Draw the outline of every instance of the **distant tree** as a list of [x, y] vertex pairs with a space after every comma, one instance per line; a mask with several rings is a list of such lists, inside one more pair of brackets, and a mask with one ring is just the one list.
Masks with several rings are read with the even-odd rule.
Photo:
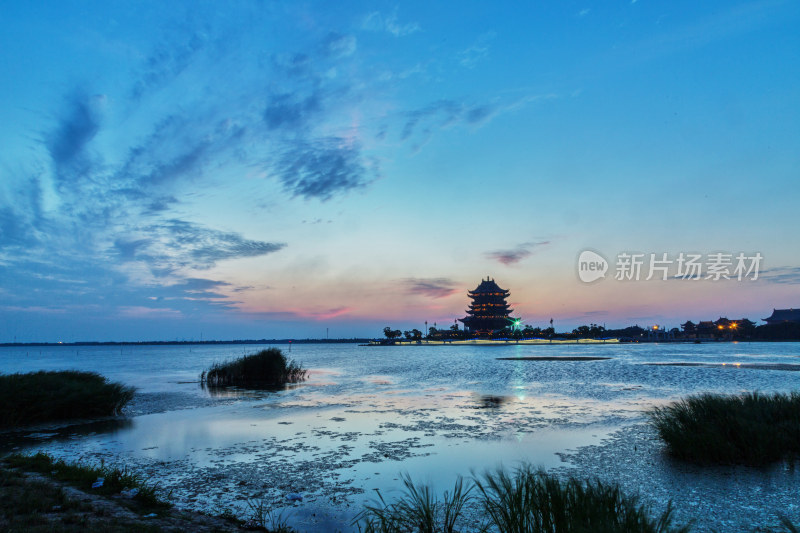
[[387, 339], [391, 340], [400, 337], [403, 333], [399, 330], [393, 330], [388, 326], [383, 329], [384, 335], [385, 335]]
[[596, 324], [590, 324], [589, 335], [592, 338], [596, 338], [604, 336], [606, 333], [606, 329], [604, 326], [600, 326]]
[[422, 339], [422, 333], [420, 330], [416, 329], [411, 329], [413, 330], [406, 331], [403, 333], [406, 338], [410, 340], [413, 340], [417, 341]]

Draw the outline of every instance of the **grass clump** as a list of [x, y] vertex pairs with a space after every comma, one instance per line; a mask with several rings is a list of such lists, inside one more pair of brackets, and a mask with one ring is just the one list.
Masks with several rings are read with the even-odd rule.
[[651, 421], [666, 444], [671, 455], [679, 459], [702, 464], [740, 464], [760, 466], [786, 459], [795, 461], [800, 455], [800, 393], [766, 395], [755, 392], [739, 395], [706, 394], [689, 397], [665, 407], [657, 408], [650, 412]]
[[293, 361], [288, 360], [281, 350], [273, 347], [260, 352], [242, 357], [233, 361], [222, 363], [215, 363], [209, 370], [201, 372], [200, 381], [209, 386], [234, 386], [273, 387], [301, 381], [306, 378], [307, 371]]
[[273, 533], [294, 533], [295, 530], [288, 525], [288, 519], [284, 516], [283, 512], [277, 512], [263, 499], [257, 500], [248, 500], [247, 504], [251, 512], [251, 516], [244, 524], [245, 527], [255, 527]]
[[584, 481], [573, 478], [563, 481], [541, 470], [536, 470], [527, 465], [510, 472], [500, 469], [495, 472], [487, 472], [482, 479], [476, 479], [476, 484], [482, 497], [484, 509], [494, 525], [501, 531], [509, 533], [537, 532], [559, 533], [588, 532], [623, 532], [660, 533], [689, 531], [689, 526], [672, 527], [672, 502], [658, 518], [652, 518], [647, 507], [638, 503], [637, 497], [624, 495], [617, 484], [606, 484], [600, 481]]
[[[132, 500], [140, 505], [142, 512], [148, 512], [166, 509], [172, 506], [158, 497], [155, 485], [145, 481], [138, 475], [125, 468], [109, 467], [102, 464], [98, 466], [93, 466], [77, 463], [68, 463], [61, 459], [55, 459], [47, 454], [40, 452], [34, 455], [14, 454], [4, 457], [4, 462], [10, 467], [26, 471], [41, 473], [57, 480], [65, 482], [87, 492], [108, 496], [120, 494], [123, 490], [138, 489], [138, 493]], [[92, 489], [92, 484], [96, 482], [99, 478], [103, 478], [102, 486]]]
[[416, 486], [408, 475], [403, 475], [403, 482], [405, 486], [403, 495], [394, 503], [388, 504], [377, 489], [377, 501], [366, 505], [363, 511], [356, 516], [354, 524], [366, 533], [403, 532], [436, 533], [451, 533], [459, 531], [456, 527], [465, 504], [472, 499], [470, 493], [474, 487], [470, 484], [465, 488], [463, 479], [459, 476], [451, 493], [445, 491], [443, 501], [433, 494], [429, 486]]
[[[573, 478], [563, 481], [541, 470], [537, 470], [525, 465], [511, 472], [500, 469], [466, 483], [459, 477], [452, 492], [445, 492], [443, 501], [438, 499], [427, 486], [416, 487], [408, 476], [403, 477], [405, 488], [401, 497], [393, 503], [387, 503], [378, 491], [378, 501], [365, 507], [353, 523], [366, 533], [412, 532], [427, 533], [452, 533], [478, 527], [480, 531], [500, 531], [504, 533], [683, 533], [689, 531], [690, 526], [673, 526], [673, 510], [671, 502], [658, 518], [650, 517], [650, 509], [638, 503], [638, 498], [624, 495], [617, 484], [606, 484], [599, 481], [583, 481]], [[474, 501], [478, 504], [477, 515], [471, 517], [469, 524], [463, 514], [464, 507]], [[484, 522], [480, 525], [475, 523], [476, 516]], [[477, 494], [472, 493], [477, 486]]]
[[90, 418], [116, 415], [133, 397], [135, 388], [112, 382], [97, 373], [71, 370], [69, 371], [45, 371], [0, 375], [0, 428], [7, 428], [46, 422], [80, 418]]

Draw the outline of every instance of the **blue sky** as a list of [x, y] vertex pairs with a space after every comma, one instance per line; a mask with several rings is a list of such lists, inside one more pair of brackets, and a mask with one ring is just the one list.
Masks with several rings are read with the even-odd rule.
[[[385, 324], [404, 330], [427, 322], [450, 325], [467, 307], [466, 293], [489, 274], [512, 293], [511, 302], [525, 322], [544, 327], [551, 317], [565, 330], [584, 323], [677, 325], [681, 321], [746, 316], [755, 320], [800, 303], [800, 240], [794, 227], [800, 171], [800, 5], [793, 2], [663, 2], [627, 1], [598, 3], [356, 2], [3, 2], [0, 13], [0, 341], [45, 341], [308, 337], [376, 336]], [[762, 254], [759, 280], [614, 280], [614, 259], [621, 252]], [[611, 262], [610, 276], [590, 284], [578, 280], [576, 259], [585, 248], [597, 251]]]

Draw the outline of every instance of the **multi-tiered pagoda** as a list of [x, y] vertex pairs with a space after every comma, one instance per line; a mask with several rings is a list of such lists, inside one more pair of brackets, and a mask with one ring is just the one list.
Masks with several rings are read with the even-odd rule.
[[467, 316], [458, 320], [464, 324], [466, 330], [477, 335], [488, 335], [495, 331], [510, 327], [514, 320], [510, 315], [513, 310], [509, 308], [506, 299], [510, 294], [508, 290], [502, 289], [493, 280], [486, 277], [475, 290], [467, 292], [472, 302], [467, 312]]

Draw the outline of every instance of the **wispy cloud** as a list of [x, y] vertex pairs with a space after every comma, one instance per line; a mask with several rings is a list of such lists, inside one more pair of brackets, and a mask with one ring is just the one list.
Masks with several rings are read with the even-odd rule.
[[329, 57], [338, 58], [347, 57], [355, 53], [357, 46], [357, 41], [355, 36], [351, 35], [343, 35], [336, 32], [330, 32], [327, 37], [323, 40], [323, 54]]
[[289, 314], [279, 313], [289, 317], [310, 319], [317, 320], [328, 320], [349, 314], [353, 312], [354, 308], [347, 306], [339, 306], [339, 307], [324, 309], [310, 309], [294, 310], [285, 312]]
[[550, 244], [550, 241], [540, 241], [536, 242], [525, 242], [511, 249], [491, 251], [484, 254], [489, 258], [495, 260], [505, 265], [512, 265], [517, 263], [530, 256], [541, 248]]
[[264, 112], [264, 119], [268, 128], [272, 130], [285, 129], [296, 130], [308, 127], [315, 115], [321, 111], [321, 95], [317, 93], [298, 99], [296, 94], [275, 94], [271, 99]]
[[255, 257], [277, 252], [285, 247], [286, 243], [275, 243], [246, 239], [237, 233], [220, 231], [179, 219], [171, 219], [161, 223], [148, 226], [139, 234], [117, 239], [114, 244], [121, 258], [127, 261], [142, 261], [148, 264], [154, 273], [169, 274], [180, 268], [208, 269], [214, 266], [220, 261], [240, 258]]
[[323, 201], [328, 200], [336, 194], [363, 187], [377, 177], [377, 164], [373, 161], [364, 158], [358, 145], [348, 142], [344, 139], [332, 137], [294, 142], [281, 154], [275, 167], [275, 171], [285, 190], [293, 196], [308, 199], [316, 198]]
[[186, 28], [177, 29], [173, 27], [166, 37], [154, 46], [144, 63], [135, 82], [133, 83], [130, 94], [132, 99], [138, 100], [147, 93], [158, 89], [166, 85], [190, 66], [193, 59], [207, 44], [208, 37], [202, 32], [196, 32]]
[[118, 307], [118, 312], [120, 316], [128, 318], [178, 318], [182, 316], [182, 313], [178, 310], [166, 307], [125, 306]]
[[786, 284], [800, 284], [800, 267], [795, 267], [785, 266], [783, 267], [778, 267], [761, 270], [758, 279], [769, 283]]
[[458, 291], [457, 285], [453, 280], [446, 278], [407, 278], [402, 281], [403, 289], [408, 293], [420, 295], [432, 298], [444, 298]]
[[515, 111], [532, 102], [539, 100], [557, 98], [555, 94], [543, 94], [539, 95], [529, 95], [511, 100], [498, 100], [487, 102], [471, 103], [448, 99], [438, 100], [421, 108], [405, 112], [403, 116], [404, 120], [401, 132], [401, 141], [411, 141], [413, 149], [417, 150], [427, 143], [433, 134], [439, 130], [460, 126], [478, 128], [486, 124], [499, 115]]
[[53, 164], [54, 174], [57, 181], [61, 183], [80, 178], [85, 174], [90, 163], [87, 148], [100, 129], [101, 114], [107, 98], [103, 95], [88, 96], [81, 91], [77, 91], [68, 97], [54, 128], [46, 137], [46, 146]]
[[[219, 188], [223, 180], [238, 180], [256, 171], [279, 185], [289, 197], [325, 201], [367, 186], [380, 172], [377, 161], [365, 151], [356, 130], [337, 130], [341, 111], [361, 96], [350, 94], [359, 80], [336, 76], [336, 70], [353, 62], [359, 50], [356, 35], [331, 30], [294, 51], [253, 55], [243, 43], [254, 36], [216, 26], [214, 21], [200, 25], [185, 21], [169, 28], [150, 50], [141, 54], [143, 59], [129, 84], [108, 95], [95, 94], [90, 90], [71, 90], [50, 114], [52, 121], [38, 139], [40, 153], [47, 155], [15, 189], [6, 185], [0, 193], [0, 264], [14, 272], [0, 279], [0, 291], [8, 290], [19, 303], [32, 303], [16, 288], [27, 287], [56, 301], [101, 302], [100, 306], [119, 301], [102, 293], [111, 286], [58, 282], [59, 278], [107, 280], [130, 309], [152, 306], [152, 301], [186, 302], [187, 298], [220, 307], [234, 303], [228, 295], [245, 291], [248, 283], [235, 289], [219, 282], [199, 288], [196, 270], [207, 270], [222, 261], [264, 256], [284, 250], [286, 242], [251, 237], [192, 221], [187, 206], [192, 200]], [[402, 27], [393, 15], [381, 20], [385, 31], [400, 33], [413, 31]], [[229, 74], [229, 79], [209, 79], [211, 66]], [[155, 295], [157, 300], [142, 299], [144, 294]]]
[[473, 68], [489, 56], [490, 43], [496, 38], [496, 33], [492, 30], [479, 36], [474, 43], [459, 53], [459, 61], [461, 65], [467, 68]]
[[362, 29], [369, 31], [385, 31], [397, 37], [408, 35], [421, 31], [421, 26], [415, 22], [410, 22], [402, 23], [398, 21], [398, 10], [396, 9], [390, 14], [386, 15], [377, 11], [369, 13], [364, 19], [362, 23]]

